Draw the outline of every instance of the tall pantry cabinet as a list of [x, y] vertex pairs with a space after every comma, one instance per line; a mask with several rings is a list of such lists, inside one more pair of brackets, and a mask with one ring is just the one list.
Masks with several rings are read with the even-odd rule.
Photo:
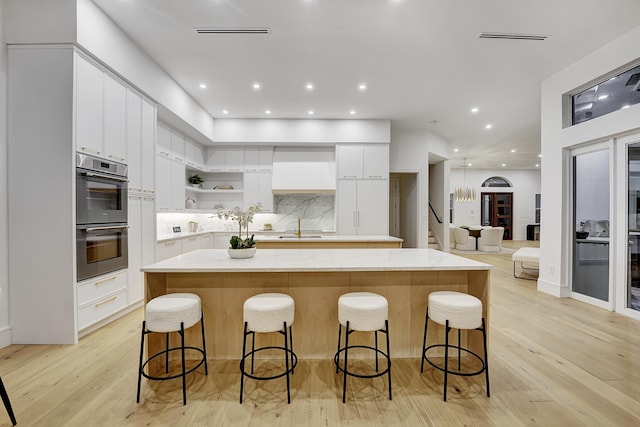
[[[155, 240], [153, 164], [156, 114], [155, 106], [132, 88], [72, 45], [15, 45], [8, 48], [8, 178], [10, 319], [13, 343], [48, 344], [73, 344], [79, 336], [140, 305], [142, 300], [142, 285], [138, 267], [145, 262], [145, 256], [152, 261]], [[98, 277], [80, 283], [76, 282], [76, 220], [75, 155], [77, 151], [128, 164], [130, 195], [140, 195], [139, 207], [133, 202], [129, 214], [130, 222], [129, 269], [115, 272], [107, 278]], [[96, 282], [108, 282], [105, 292]]]

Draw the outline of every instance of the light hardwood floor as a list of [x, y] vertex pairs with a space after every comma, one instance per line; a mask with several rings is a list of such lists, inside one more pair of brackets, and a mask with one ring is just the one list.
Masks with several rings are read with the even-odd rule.
[[[451, 377], [447, 403], [442, 401], [442, 374], [429, 368], [420, 376], [420, 359], [393, 359], [393, 401], [387, 399], [385, 378], [366, 380], [350, 379], [346, 405], [341, 402], [342, 378], [335, 374], [331, 360], [301, 360], [292, 381], [292, 403], [287, 406], [284, 379], [266, 382], [245, 381], [245, 403], [238, 404], [239, 376], [237, 361], [210, 361], [208, 378], [200, 372], [191, 375], [188, 382], [188, 405], [182, 406], [179, 380], [160, 382], [143, 382], [141, 404], [135, 403], [141, 309], [84, 338], [75, 346], [14, 345], [0, 350], [0, 373], [9, 392], [20, 426], [272, 426], [391, 426], [492, 426], [542, 425], [547, 426], [638, 426], [640, 420], [640, 322], [569, 299], [559, 299], [537, 292], [535, 281], [513, 279], [510, 254], [474, 255], [468, 257], [492, 264], [489, 353], [492, 397], [486, 398], [483, 377]], [[0, 426], [10, 425], [4, 409], [0, 407]], [[506, 242], [513, 247], [533, 244], [529, 242]]]

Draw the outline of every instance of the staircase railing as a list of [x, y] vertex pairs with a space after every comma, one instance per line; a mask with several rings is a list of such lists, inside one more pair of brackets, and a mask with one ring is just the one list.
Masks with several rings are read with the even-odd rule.
[[435, 218], [437, 222], [441, 224], [443, 223], [442, 218], [438, 216], [430, 202], [429, 203], [429, 207]]

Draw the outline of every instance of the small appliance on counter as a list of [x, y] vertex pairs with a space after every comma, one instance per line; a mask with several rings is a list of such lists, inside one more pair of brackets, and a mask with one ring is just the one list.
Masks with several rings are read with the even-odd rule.
[[187, 197], [185, 203], [185, 208], [188, 209], [194, 209], [197, 207], [197, 203], [193, 198], [189, 197]]
[[193, 221], [189, 221], [188, 226], [188, 231], [191, 232], [197, 232], [198, 230], [198, 223]]

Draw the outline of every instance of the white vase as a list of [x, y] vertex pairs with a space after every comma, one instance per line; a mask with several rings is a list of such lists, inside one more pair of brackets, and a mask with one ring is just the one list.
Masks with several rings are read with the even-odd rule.
[[253, 248], [239, 249], [234, 249], [230, 248], [228, 249], [228, 253], [231, 258], [237, 259], [241, 259], [250, 258], [254, 256], [256, 252], [256, 247], [251, 247]]

